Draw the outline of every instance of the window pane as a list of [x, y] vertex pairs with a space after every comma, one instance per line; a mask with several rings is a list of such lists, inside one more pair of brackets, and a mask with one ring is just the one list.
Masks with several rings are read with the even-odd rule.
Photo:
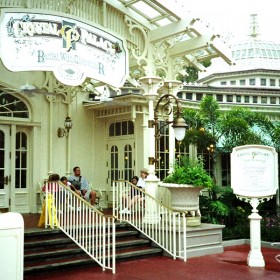
[[264, 86], [266, 85], [266, 79], [262, 78], [261, 81], [261, 85]]
[[114, 136], [114, 123], [110, 125], [109, 130], [109, 136], [112, 136], [110, 137]]
[[275, 86], [276, 84], [276, 80], [274, 79], [270, 79], [270, 86]]
[[128, 133], [128, 131], [127, 122], [123, 122], [121, 123], [122, 129], [122, 135], [127, 135]]
[[128, 134], [134, 134], [134, 125], [132, 121], [128, 121]]
[[270, 97], [270, 100], [271, 104], [276, 104], [276, 97]]
[[192, 100], [193, 96], [192, 98], [192, 93], [186, 93], [186, 99], [188, 100]]
[[233, 96], [231, 95], [227, 95], [227, 102], [232, 102], [233, 100]]
[[118, 122], [114, 125], [116, 125], [116, 134], [114, 135], [119, 136], [121, 135], [121, 124], [122, 123]]
[[2, 131], [0, 131], [0, 150], [2, 148], [3, 150], [4, 146], [4, 132]]
[[15, 155], [16, 155], [15, 159], [16, 177], [16, 188], [26, 188], [27, 182], [26, 183], [27, 155], [27, 151], [28, 153], [27, 146], [27, 137], [25, 133], [21, 132], [17, 132], [16, 135], [16, 148]]
[[20, 100], [16, 97], [11, 94], [0, 91], [0, 116], [12, 117], [29, 118], [29, 112], [27, 107], [25, 103]]
[[250, 79], [249, 81], [250, 85], [255, 85], [255, 79]]
[[4, 189], [4, 169], [0, 169], [0, 189]]
[[196, 96], [196, 100], [199, 101], [202, 99], [203, 95], [204, 94], [197, 93]]

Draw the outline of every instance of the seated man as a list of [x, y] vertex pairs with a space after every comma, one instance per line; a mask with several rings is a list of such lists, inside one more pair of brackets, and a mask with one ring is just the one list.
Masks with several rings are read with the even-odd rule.
[[[91, 205], [94, 205], [95, 204], [96, 196], [96, 192], [90, 189], [88, 182], [85, 177], [80, 175], [81, 173], [80, 168], [76, 166], [76, 167], [73, 168], [74, 175], [67, 178], [70, 183], [77, 189], [79, 189], [80, 192], [82, 197], [87, 201], [89, 201]], [[80, 190], [79, 188], [80, 186]]]

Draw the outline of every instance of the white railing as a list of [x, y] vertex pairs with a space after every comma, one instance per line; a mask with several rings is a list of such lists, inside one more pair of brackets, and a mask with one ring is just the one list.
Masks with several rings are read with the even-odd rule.
[[187, 237], [186, 214], [185, 212], [177, 212], [166, 206], [165, 206], [159, 201], [127, 181], [115, 181], [113, 184], [113, 215], [118, 217], [119, 219], [127, 222], [137, 229], [162, 248], [175, 259], [179, 258], [185, 261], [187, 260]]
[[100, 212], [75, 193], [60, 183], [56, 182], [48, 182], [45, 192], [46, 192], [45, 201], [45, 226], [53, 228], [58, 227], [68, 236], [94, 260], [104, 269], [110, 269], [115, 275], [115, 218], [112, 216], [107, 216]]

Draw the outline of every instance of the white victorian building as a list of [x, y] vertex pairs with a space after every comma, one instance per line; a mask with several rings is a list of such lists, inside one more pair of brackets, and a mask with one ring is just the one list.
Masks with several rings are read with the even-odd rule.
[[[157, 101], [158, 95], [157, 90], [165, 81], [166, 89], [176, 95], [178, 88], [175, 81], [178, 74], [184, 74], [184, 67], [191, 65], [203, 71], [202, 60], [220, 57], [227, 63], [231, 64], [231, 53], [225, 44], [207, 27], [199, 20], [184, 12], [183, 16], [154, 0], [131, 1], [119, 0], [50, 1], [46, 0], [30, 1], [19, 0], [15, 1], [1, 1], [0, 85], [0, 209], [23, 213], [35, 213], [40, 210], [39, 187], [50, 174], [57, 173], [61, 176], [71, 174], [73, 166], [80, 166], [82, 174], [98, 189], [104, 194], [103, 206], [109, 206], [112, 201], [112, 180], [121, 179], [128, 180], [149, 164], [151, 130], [147, 128], [153, 103], [151, 96]], [[230, 105], [244, 102], [272, 113], [276, 119], [279, 100], [277, 89], [280, 83], [276, 71], [252, 70], [240, 79], [238, 72], [230, 77], [226, 72], [218, 77], [226, 84], [214, 89], [213, 93], [225, 103], [232, 100]], [[256, 84], [267, 83], [266, 88], [253, 91], [253, 86], [247, 86], [246, 91], [239, 94], [229, 94], [227, 86], [234, 82], [238, 84], [244, 80], [246, 85], [250, 84], [254, 78]], [[189, 87], [181, 93], [190, 103], [199, 101], [202, 95], [206, 93], [209, 87], [203, 87], [197, 92], [195, 87]], [[170, 154], [168, 164], [174, 157], [174, 138], [172, 134], [165, 145]], [[269, 87], [272, 78], [276, 84]], [[210, 76], [212, 83], [217, 79]]]

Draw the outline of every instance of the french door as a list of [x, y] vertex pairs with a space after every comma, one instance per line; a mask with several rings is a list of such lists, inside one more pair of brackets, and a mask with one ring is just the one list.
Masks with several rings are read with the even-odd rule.
[[17, 127], [14, 125], [0, 125], [0, 209], [6, 208], [9, 211], [14, 211], [23, 213], [25, 212], [29, 212], [30, 208], [29, 199], [29, 190], [27, 182], [28, 178], [28, 159], [29, 151], [27, 138], [28, 132], [26, 129]]
[[9, 209], [11, 192], [11, 182], [10, 157], [11, 143], [10, 130], [10, 126], [2, 125], [0, 125], [0, 208], [4, 208]]
[[134, 158], [135, 151], [134, 146], [134, 141], [132, 140], [122, 140], [120, 141], [115, 141], [109, 142], [109, 178], [111, 186], [112, 186], [112, 182], [115, 180], [129, 180], [129, 182], [134, 174], [135, 159]]

